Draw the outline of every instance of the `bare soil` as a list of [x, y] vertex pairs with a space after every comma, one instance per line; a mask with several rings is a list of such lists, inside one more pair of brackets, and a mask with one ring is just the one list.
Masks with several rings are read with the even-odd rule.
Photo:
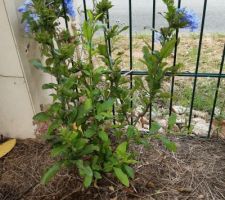
[[225, 199], [225, 141], [213, 139], [209, 140], [189, 137], [175, 137], [171, 139], [176, 142], [178, 149], [176, 153], [167, 152], [160, 143], [156, 141], [151, 141], [151, 147], [147, 149], [140, 147], [131, 147], [136, 149], [137, 157], [140, 162], [135, 166], [136, 172], [135, 179], [131, 181], [131, 187], [125, 188], [117, 182], [109, 175], [105, 175], [103, 179], [88, 190], [83, 189], [81, 180], [74, 169], [62, 171], [46, 186], [40, 184], [40, 178], [46, 168], [51, 165], [53, 161], [50, 156], [50, 149], [48, 145], [38, 140], [24, 140], [18, 141], [16, 147], [5, 157], [0, 160], [0, 200], [49, 200], [100, 199], [104, 200], [135, 199], [155, 199], [160, 200], [169, 199], [178, 200], [203, 199], [210, 200], [214, 199], [219, 200]]

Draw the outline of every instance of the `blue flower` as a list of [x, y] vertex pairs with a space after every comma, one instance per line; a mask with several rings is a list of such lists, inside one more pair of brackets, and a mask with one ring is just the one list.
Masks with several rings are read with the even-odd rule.
[[39, 19], [39, 16], [35, 13], [31, 13], [30, 16], [36, 23]]
[[199, 23], [199, 19], [197, 15], [191, 10], [187, 10], [186, 8], [181, 8], [176, 11], [182, 15], [181, 20], [181, 22], [184, 22], [188, 24], [184, 27], [186, 28], [188, 28], [192, 31], [196, 30], [198, 27]]
[[64, 0], [64, 1], [68, 15], [69, 15], [73, 18], [77, 17], [76, 16], [76, 12], [75, 7], [73, 1], [74, 0]]
[[27, 12], [28, 8], [27, 10], [27, 6], [23, 5], [18, 8], [18, 12], [24, 13]]
[[18, 9], [19, 12], [24, 13], [28, 11], [32, 13], [29, 14], [29, 18], [25, 21], [24, 29], [25, 33], [30, 33], [31, 29], [31, 24], [29, 23], [33, 21], [38, 22], [39, 18], [39, 16], [35, 13], [34, 13], [32, 9], [33, 3], [33, 1], [31, 0], [25, 0], [23, 4], [24, 5], [21, 5]]
[[29, 7], [30, 7], [34, 4], [33, 3], [31, 0], [25, 0], [23, 4], [24, 5], [21, 5], [18, 9], [19, 12], [24, 13], [28, 11]]
[[27, 22], [26, 21], [24, 28], [25, 33], [30, 33], [30, 24]]
[[33, 1], [31, 0], [25, 0], [24, 3], [25, 6], [32, 6], [33, 5]]
[[155, 32], [155, 42], [161, 42], [163, 39], [163, 37], [161, 33], [159, 32]]

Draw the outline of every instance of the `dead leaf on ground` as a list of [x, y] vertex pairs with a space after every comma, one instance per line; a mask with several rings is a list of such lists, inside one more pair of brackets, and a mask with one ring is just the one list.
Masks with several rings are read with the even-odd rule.
[[0, 145], [0, 158], [2, 158], [4, 156], [12, 150], [16, 144], [16, 139], [11, 139], [1, 144]]

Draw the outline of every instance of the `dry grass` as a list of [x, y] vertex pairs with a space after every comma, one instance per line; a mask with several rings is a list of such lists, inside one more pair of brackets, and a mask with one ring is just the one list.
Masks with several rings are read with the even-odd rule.
[[75, 170], [65, 170], [60, 173], [46, 187], [40, 184], [40, 178], [47, 166], [51, 165], [53, 161], [50, 157], [50, 150], [49, 146], [36, 140], [29, 140], [19, 141], [14, 150], [5, 157], [0, 160], [0, 199], [3, 200], [62, 200], [87, 199], [116, 200], [137, 199], [166, 200], [164, 199], [194, 200], [199, 199], [210, 200], [214, 199], [219, 200], [225, 199], [225, 143], [221, 140], [202, 140], [195, 138], [173, 138], [179, 148], [176, 154], [167, 152], [159, 142], [155, 141], [151, 141], [152, 146], [148, 150], [141, 147], [134, 147], [140, 162], [135, 166], [136, 170], [136, 175], [129, 188], [126, 188], [119, 184], [109, 175], [104, 176], [103, 180], [99, 182], [97, 186], [84, 191], [82, 187], [82, 182]]
[[[224, 45], [225, 38], [225, 34], [206, 34], [203, 39], [201, 56], [201, 60], [199, 70], [199, 72], [218, 72], [218, 67], [220, 63]], [[178, 51], [177, 62], [181, 62], [184, 64], [184, 68], [181, 69], [181, 71], [187, 71], [194, 72], [196, 64], [198, 47], [199, 43], [199, 35], [193, 33], [191, 34], [185, 34], [183, 33], [179, 35], [181, 39], [179, 44]], [[142, 58], [142, 48], [144, 45], [144, 40], [150, 44], [151, 44], [151, 35], [143, 34], [145, 35], [137, 34], [139, 35], [134, 35], [133, 40], [133, 68], [136, 70], [144, 70], [145, 66], [138, 60]], [[120, 36], [114, 43], [113, 47], [117, 49], [117, 51], [124, 52], [125, 56], [123, 58], [123, 69], [129, 69], [129, 40], [127, 36]], [[156, 50], [161, 46], [156, 42]], [[172, 55], [171, 57], [170, 63], [172, 63]], [[101, 40], [101, 38], [98, 39]]]
[[[203, 38], [201, 55], [200, 59], [199, 68], [199, 73], [219, 73], [219, 71], [225, 39], [225, 34], [205, 34]], [[177, 59], [177, 63], [182, 63], [185, 65], [179, 70], [182, 72], [195, 72], [198, 51], [199, 39], [199, 35], [195, 33], [180, 33], [180, 43], [178, 49]], [[194, 109], [209, 112], [211, 112], [213, 103], [216, 86], [217, 82], [217, 78], [198, 78], [195, 102], [194, 105]], [[181, 105], [189, 107], [191, 102], [193, 78], [185, 77], [176, 77], [175, 82], [174, 104]], [[140, 60], [143, 56], [142, 52], [142, 48], [146, 40], [151, 45], [151, 35], [143, 34], [138, 34], [133, 36], [133, 70], [145, 70], [146, 68]], [[128, 36], [122, 35], [124, 36], [119, 36], [117, 40], [113, 42], [113, 47], [117, 50], [114, 52], [125, 52], [122, 60], [122, 70], [129, 70], [130, 65], [129, 40]], [[223, 79], [221, 82], [221, 88], [217, 105], [219, 109], [222, 109], [225, 113], [225, 108], [222, 108], [223, 103], [224, 99], [224, 93], [225, 83]], [[166, 92], [170, 92], [171, 87], [169, 78], [165, 84]], [[168, 60], [168, 64], [169, 62], [172, 66], [173, 60], [173, 54]], [[159, 49], [160, 45], [159, 43], [156, 43], [156, 49]], [[98, 37], [97, 42], [102, 41], [102, 37]], [[168, 98], [165, 102], [168, 103]]]

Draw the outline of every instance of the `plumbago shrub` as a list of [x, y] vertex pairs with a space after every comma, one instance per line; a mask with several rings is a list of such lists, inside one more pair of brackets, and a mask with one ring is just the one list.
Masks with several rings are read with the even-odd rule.
[[[77, 168], [85, 187], [89, 187], [94, 181], [101, 179], [103, 174], [112, 173], [123, 184], [128, 187], [130, 178], [134, 178], [134, 171], [131, 166], [136, 163], [134, 153], [128, 148], [131, 143], [147, 144], [146, 137], [154, 137], [160, 139], [169, 150], [176, 151], [176, 146], [165, 137], [158, 134], [158, 126], [152, 126], [149, 134], [142, 134], [135, 126], [141, 117], [145, 115], [151, 104], [161, 93], [161, 85], [167, 72], [176, 73], [181, 65], [170, 66], [165, 62], [174, 49], [175, 44], [179, 42], [174, 35], [177, 28], [193, 28], [194, 21], [193, 16], [185, 9], [176, 10], [173, 0], [163, 0], [168, 9], [163, 15], [168, 23], [168, 27], [164, 27], [157, 31], [159, 40], [162, 46], [160, 50], [151, 52], [151, 47], [147, 44], [143, 48], [143, 57], [142, 61], [146, 66], [148, 73], [145, 80], [135, 77], [133, 89], [129, 90], [129, 80], [120, 73], [123, 56], [121, 52], [117, 53], [111, 42], [115, 40], [119, 34], [128, 28], [115, 25], [107, 27], [107, 14], [112, 5], [109, 0], [102, 0], [95, 3], [93, 10], [88, 11], [88, 18], [79, 29], [72, 26], [67, 29], [61, 27], [62, 19], [68, 21], [73, 20], [77, 16], [72, 0], [52, 0], [26, 0], [18, 10], [21, 12], [26, 34], [34, 38], [39, 44], [44, 61], [33, 60], [32, 64], [37, 68], [55, 77], [55, 81], [42, 85], [43, 89], [50, 89], [53, 101], [51, 105], [46, 111], [38, 113], [33, 119], [38, 122], [47, 122], [49, 125], [44, 137], [51, 146], [51, 156], [56, 157], [56, 162], [45, 173], [42, 178], [42, 183], [47, 183], [57, 172], [66, 167]], [[133, 114], [130, 104], [131, 98], [137, 90], [141, 95], [139, 97], [144, 110], [135, 118], [132, 126], [130, 118]], [[104, 34], [104, 41], [96, 44], [94, 37], [99, 30]], [[109, 51], [109, 45], [112, 45], [112, 51]], [[115, 111], [113, 115], [111, 110]]]

